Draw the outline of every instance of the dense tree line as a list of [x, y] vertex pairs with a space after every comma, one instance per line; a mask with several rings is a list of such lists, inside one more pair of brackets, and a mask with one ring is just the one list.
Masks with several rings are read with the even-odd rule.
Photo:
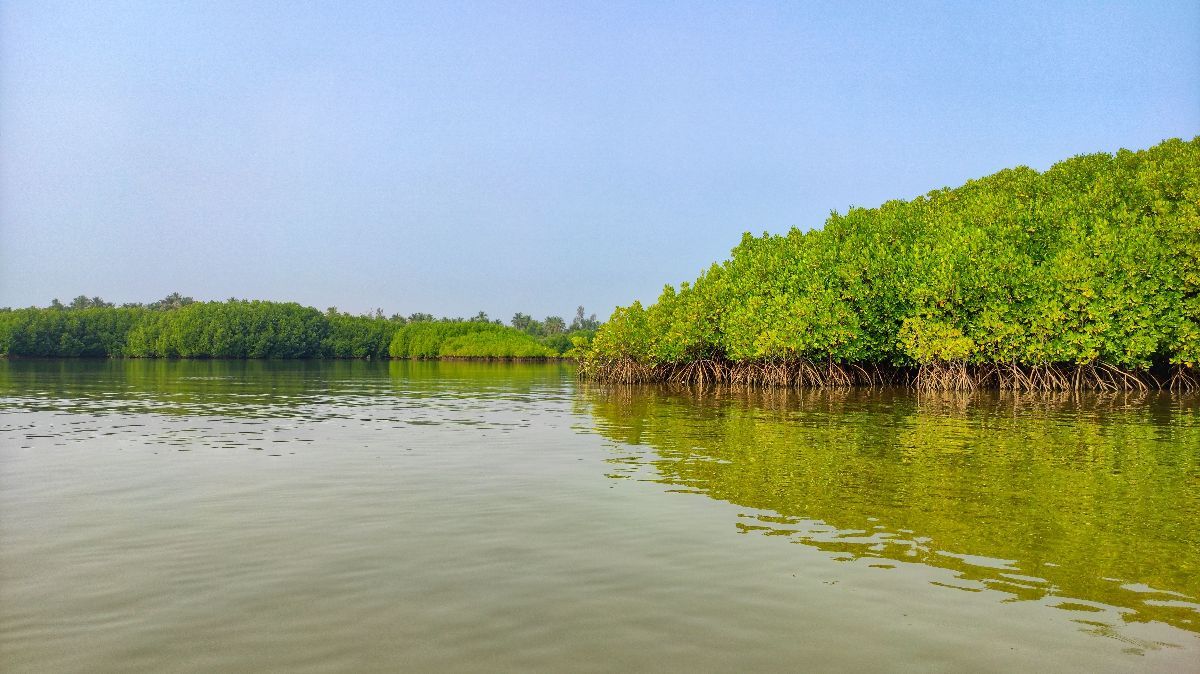
[[1041, 172], [1022, 166], [913, 199], [831, 214], [823, 229], [781, 235], [745, 236], [727, 261], [712, 266], [691, 283], [666, 288], [655, 305], [618, 308], [596, 336], [583, 370], [596, 377], [627, 381], [660, 379], [818, 385], [903, 381], [930, 388], [1119, 388], [1161, 385], [1194, 387], [1200, 355], [1200, 137], [1187, 142], [1173, 138], [1147, 150], [1077, 156]]
[[59, 356], [66, 357], [99, 357], [125, 354], [128, 333], [148, 314], [144, 308], [89, 308], [75, 310], [37, 309], [0, 310], [0, 354], [39, 357]]
[[570, 333], [565, 323], [559, 332], [505, 327], [482, 312], [471, 318], [436, 318], [426, 313], [385, 316], [382, 309], [368, 315], [351, 315], [332, 307], [324, 312], [300, 304], [232, 299], [222, 302], [202, 302], [174, 293], [161, 300], [145, 304], [135, 303], [118, 307], [97, 297], [80, 296], [66, 305], [56, 299], [46, 308], [0, 309], [0, 356], [44, 357], [233, 358], [433, 358], [444, 357], [513, 358], [547, 358], [565, 355], [590, 336], [588, 319], [577, 319]]
[[390, 345], [389, 355], [396, 358], [430, 358], [453, 357], [493, 358], [546, 358], [557, 357], [559, 353], [529, 335], [514, 328], [486, 321], [441, 321], [413, 323], [403, 326], [395, 332]]
[[544, 320], [539, 321], [526, 314], [516, 313], [509, 324], [513, 327], [534, 337], [560, 354], [570, 352], [579, 345], [588, 343], [600, 324], [595, 314], [587, 315], [584, 306], [578, 306], [574, 320], [568, 325], [560, 316], [547, 316]]

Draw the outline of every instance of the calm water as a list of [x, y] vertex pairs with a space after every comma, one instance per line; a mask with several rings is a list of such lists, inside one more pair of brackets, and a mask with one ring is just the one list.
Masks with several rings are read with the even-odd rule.
[[19, 671], [721, 670], [908, 669], [927, 671], [1200, 671], [1200, 400], [1182, 397], [915, 396], [907, 392], [750, 393], [580, 387], [568, 366], [455, 363], [348, 363], [0, 361], [0, 670]]

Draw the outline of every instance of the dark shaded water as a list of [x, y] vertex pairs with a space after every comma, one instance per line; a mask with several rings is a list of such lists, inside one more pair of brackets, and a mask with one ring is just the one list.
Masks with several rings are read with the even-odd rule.
[[847, 668], [944, 670], [1200, 670], [1200, 400], [1181, 397], [916, 396], [907, 392], [670, 392], [662, 388], [580, 388], [568, 366], [461, 363], [0, 361], [0, 669], [15, 671], [290, 670], [782, 670]]

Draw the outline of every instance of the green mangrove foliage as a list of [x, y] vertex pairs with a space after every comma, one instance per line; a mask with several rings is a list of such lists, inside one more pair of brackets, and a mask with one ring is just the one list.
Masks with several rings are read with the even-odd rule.
[[471, 319], [434, 319], [430, 314], [385, 317], [379, 309], [372, 315], [356, 316], [330, 309], [324, 312], [297, 304], [233, 299], [223, 302], [198, 302], [177, 293], [155, 303], [115, 306], [100, 299], [81, 296], [66, 305], [56, 300], [47, 308], [0, 309], [0, 356], [42, 357], [225, 358], [243, 359], [374, 358], [435, 358], [444, 357], [509, 359], [554, 358], [566, 354], [574, 357], [577, 348], [588, 343], [592, 330], [585, 328], [566, 333], [566, 323], [557, 317], [563, 329], [538, 335], [490, 321], [483, 312]]
[[328, 331], [323, 341], [324, 355], [330, 358], [351, 358], [358, 359], [387, 357], [390, 344], [396, 331], [403, 323], [395, 319], [385, 319], [381, 317], [356, 316], [331, 310], [326, 313]]
[[148, 317], [147, 310], [139, 308], [90, 308], [74, 310], [34, 309], [0, 310], [0, 354], [36, 357], [99, 357], [125, 354], [128, 335], [132, 328]]
[[403, 326], [395, 332], [390, 345], [389, 354], [395, 358], [437, 358], [446, 357], [469, 358], [548, 358], [557, 357], [558, 353], [529, 335], [514, 328], [481, 321], [440, 321], [413, 323]]
[[303, 307], [298, 304], [251, 301], [193, 303], [172, 311], [149, 314], [130, 331], [124, 355], [136, 357], [289, 358], [310, 358], [323, 356], [323, 345], [329, 327], [323, 315], [315, 309]]
[[1058, 163], [1045, 172], [1019, 167], [913, 199], [832, 214], [821, 230], [755, 237], [747, 233], [727, 261], [708, 268], [693, 282], [665, 288], [655, 305], [619, 307], [594, 338], [581, 373], [615, 381], [675, 380], [804, 385], [844, 385], [901, 381], [927, 388], [971, 388], [978, 386], [1025, 389], [1196, 387], [1200, 350], [1200, 137], [1187, 141], [1172, 139], [1146, 150], [1080, 156]]
[[560, 355], [576, 357], [581, 353], [580, 348], [589, 345], [591, 340], [600, 324], [594, 313], [588, 316], [583, 306], [579, 306], [572, 321], [569, 325], [559, 316], [549, 316], [540, 322], [527, 314], [519, 313], [515, 314], [510, 323], [512, 327], [534, 337]]

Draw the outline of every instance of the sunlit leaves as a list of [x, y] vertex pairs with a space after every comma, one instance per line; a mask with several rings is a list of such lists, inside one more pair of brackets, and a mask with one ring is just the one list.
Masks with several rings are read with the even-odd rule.
[[1103, 362], [1130, 369], [1200, 362], [1200, 137], [1190, 141], [1170, 140], [1144, 151], [1083, 155], [1059, 163], [1042, 173], [1026, 167], [1005, 170], [952, 189], [940, 189], [909, 201], [890, 201], [875, 209], [855, 208], [831, 215], [822, 230], [756, 237], [746, 233], [728, 259], [677, 290], [669, 287], [654, 305], [618, 309], [594, 339], [589, 356], [598, 360], [630, 358], [648, 363], [672, 363], [716, 356], [738, 361], [791, 359], [907, 366], [951, 359], [973, 364], [1014, 363], [1030, 366]]

